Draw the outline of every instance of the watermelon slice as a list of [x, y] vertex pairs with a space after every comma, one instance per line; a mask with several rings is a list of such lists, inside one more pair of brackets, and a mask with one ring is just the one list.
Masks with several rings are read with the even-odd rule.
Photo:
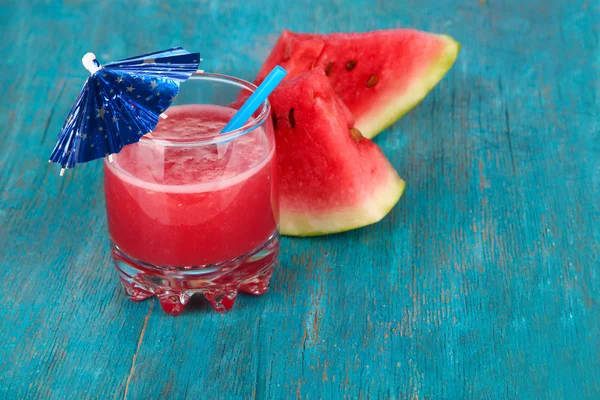
[[460, 45], [449, 36], [439, 35], [408, 29], [399, 29], [360, 33], [336, 33], [327, 35], [309, 34], [298, 34], [288, 31], [283, 32], [257, 76], [255, 83], [259, 84], [276, 65], [280, 65], [288, 71], [287, 77], [291, 78], [303, 72], [315, 69], [323, 70], [329, 78], [336, 92], [355, 116], [357, 127], [366, 138], [371, 138], [392, 124], [422, 100], [426, 95], [443, 77], [453, 64], [458, 54]]
[[307, 236], [341, 232], [374, 223], [382, 219], [398, 201], [402, 194], [405, 184], [377, 146], [368, 139], [364, 138], [354, 126], [352, 114], [335, 93], [328, 78], [323, 71], [316, 69], [286, 81], [270, 95], [275, 130], [280, 192], [280, 226], [282, 235]]

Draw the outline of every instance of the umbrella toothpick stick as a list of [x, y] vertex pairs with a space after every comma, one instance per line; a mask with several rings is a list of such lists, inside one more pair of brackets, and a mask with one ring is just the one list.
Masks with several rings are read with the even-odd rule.
[[198, 68], [201, 59], [199, 53], [191, 53], [179, 47], [169, 49], [104, 64], [100, 64], [93, 53], [87, 53], [82, 59], [82, 63], [90, 74], [63, 126], [49, 160], [61, 165], [60, 176], [64, 175], [67, 169], [73, 168], [78, 164], [105, 157], [111, 164], [115, 153], [119, 153], [124, 146], [138, 142], [141, 137], [153, 131], [159, 120], [167, 118], [166, 111], [179, 92], [179, 85], [195, 73], [203, 73]]

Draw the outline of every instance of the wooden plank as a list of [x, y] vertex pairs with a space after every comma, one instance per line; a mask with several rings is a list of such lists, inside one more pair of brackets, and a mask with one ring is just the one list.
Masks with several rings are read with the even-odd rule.
[[[256, 0], [170, 5], [164, 2], [116, 2], [70, 2], [60, 7], [1, 4], [0, 78], [3, 100], [0, 104], [0, 237], [1, 301], [8, 306], [0, 310], [0, 398], [516, 398], [552, 397], [595, 398], [600, 397], [600, 276], [600, 221], [599, 28], [600, 6], [594, 2], [560, 0], [529, 2], [484, 0], [435, 2], [299, 1], [268, 4]], [[377, 225], [330, 237], [282, 240], [281, 264], [269, 293], [262, 297], [240, 296], [232, 313], [215, 314], [200, 300], [180, 317], [165, 316], [154, 300], [134, 304], [125, 299], [109, 260], [100, 163], [81, 166], [60, 179], [56, 167], [45, 164], [53, 142], [85, 76], [79, 57], [90, 50], [106, 61], [180, 44], [203, 53], [206, 69], [251, 79], [282, 29], [325, 32], [404, 27], [449, 33], [464, 45], [456, 66], [424, 102], [375, 140], [408, 183], [404, 197], [387, 218]]]
[[[0, 157], [0, 264], [5, 273], [1, 293], [2, 302], [6, 305], [0, 313], [3, 348], [0, 357], [0, 398], [47, 398], [86, 397], [116, 393], [123, 390], [146, 306], [114, 301], [122, 297], [107, 254], [100, 164], [86, 166], [60, 180], [56, 166], [50, 167], [47, 160], [61, 125], [82, 84], [79, 65], [70, 62], [66, 65], [58, 60], [76, 60], [80, 51], [58, 38], [64, 32], [59, 19], [48, 25], [44, 9], [30, 10], [13, 5], [3, 7], [2, 30], [3, 34], [1, 76], [4, 98], [1, 116], [3, 129], [0, 141], [3, 151]], [[61, 21], [76, 26], [77, 17]]]

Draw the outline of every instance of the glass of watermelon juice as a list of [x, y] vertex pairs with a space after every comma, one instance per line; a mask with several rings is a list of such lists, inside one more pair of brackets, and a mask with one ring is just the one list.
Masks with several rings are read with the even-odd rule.
[[235, 78], [216, 74], [198, 73], [191, 77], [166, 113], [169, 117], [160, 121], [154, 131], [142, 137], [139, 143], [129, 145], [104, 164], [106, 205], [112, 255], [127, 295], [133, 300], [139, 301], [156, 295], [164, 310], [171, 314], [179, 314], [193, 294], [200, 293], [219, 311], [230, 310], [239, 291], [260, 295], [267, 291], [279, 250], [278, 227], [279, 210], [274, 136], [269, 103], [265, 101], [243, 127], [225, 134], [219, 133], [255, 88], [252, 84]]

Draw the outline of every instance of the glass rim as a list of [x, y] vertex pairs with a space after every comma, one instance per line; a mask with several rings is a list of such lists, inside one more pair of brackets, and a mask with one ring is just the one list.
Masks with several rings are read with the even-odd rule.
[[[241, 127], [227, 133], [214, 136], [207, 139], [200, 139], [184, 141], [175, 141], [163, 139], [155, 139], [145, 135], [140, 138], [139, 143], [155, 146], [168, 147], [191, 147], [217, 144], [230, 141], [240, 137], [252, 131], [260, 126], [267, 120], [271, 107], [267, 97], [261, 106], [259, 116], [254, 117]], [[241, 89], [245, 89], [253, 92], [258, 88], [254, 84], [245, 80], [224, 74], [213, 73], [197, 71], [190, 76], [189, 80], [203, 80], [224, 83], [237, 86]], [[164, 112], [168, 115], [168, 109]]]

